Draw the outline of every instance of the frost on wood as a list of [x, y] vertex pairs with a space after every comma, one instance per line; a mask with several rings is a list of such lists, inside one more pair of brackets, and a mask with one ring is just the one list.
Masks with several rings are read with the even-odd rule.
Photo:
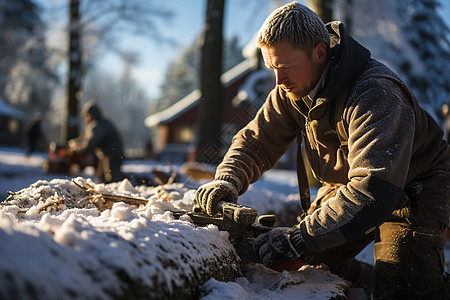
[[120, 299], [128, 298], [139, 299], [179, 299], [196, 297], [202, 284], [210, 278], [225, 281], [229, 281], [240, 275], [239, 259], [228, 239], [228, 233], [219, 231], [216, 226], [197, 227], [187, 219], [175, 220], [170, 210], [189, 210], [193, 204], [192, 192], [180, 184], [155, 187], [134, 187], [127, 181], [106, 185], [94, 185], [98, 191], [148, 199], [148, 203], [138, 208], [133, 208], [123, 203], [114, 203], [111, 209], [100, 211], [86, 199], [86, 194], [69, 180], [56, 180], [48, 181], [39, 181], [27, 188], [13, 193], [5, 204], [0, 206], [0, 253], [2, 260], [0, 267], [0, 298], [7, 298], [13, 295], [17, 299]]

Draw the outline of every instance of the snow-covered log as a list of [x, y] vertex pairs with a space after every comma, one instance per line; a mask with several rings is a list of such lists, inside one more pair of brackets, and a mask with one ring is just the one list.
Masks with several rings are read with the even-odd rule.
[[187, 219], [175, 220], [169, 210], [181, 210], [193, 205], [188, 193], [182, 194], [178, 186], [154, 188], [143, 188], [139, 191], [125, 181], [118, 185], [96, 185], [97, 189], [114, 191], [127, 195], [149, 198], [149, 204], [144, 207], [134, 209], [123, 203], [115, 203], [111, 209], [101, 212], [90, 204], [81, 190], [68, 180], [52, 180], [51, 182], [40, 181], [14, 194], [0, 210], [0, 255], [2, 262], [0, 266], [0, 298], [6, 299], [191, 299], [198, 295], [200, 286], [210, 278], [229, 282], [240, 274], [239, 259], [228, 239], [228, 233], [217, 230], [217, 226], [197, 227]]
[[[259, 264], [243, 264], [229, 240], [229, 234], [212, 225], [196, 226], [186, 214], [176, 219], [171, 211], [188, 211], [192, 210], [194, 190], [189, 189], [182, 184], [163, 185], [158, 187], [132, 186], [129, 181], [105, 185], [95, 184], [88, 179], [76, 178], [77, 185], [68, 180], [56, 179], [50, 181], [40, 180], [26, 188], [14, 193], [0, 207], [0, 299], [147, 299], [217, 299], [217, 295], [230, 299], [289, 299], [303, 297], [314, 299], [345, 299], [348, 283], [323, 269], [307, 266], [297, 271], [285, 272], [276, 272]], [[99, 206], [97, 200], [80, 187], [90, 186], [100, 193], [147, 199], [147, 203], [139, 207], [117, 202], [109, 208]], [[248, 190], [248, 200], [254, 196], [267, 204], [266, 210], [270, 207], [274, 194], [266, 194], [267, 200], [261, 196], [262, 189]]]

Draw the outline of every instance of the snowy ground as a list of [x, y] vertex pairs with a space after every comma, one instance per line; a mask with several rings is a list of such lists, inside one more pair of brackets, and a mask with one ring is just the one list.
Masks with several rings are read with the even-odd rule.
[[[92, 284], [81, 276], [80, 269], [103, 270], [102, 278], [112, 277], [107, 272], [108, 268], [120, 266], [143, 281], [155, 272], [165, 272], [164, 276], [173, 278], [178, 270], [156, 265], [145, 269], [134, 261], [157, 255], [154, 250], [155, 243], [176, 252], [186, 251], [169, 242], [188, 237], [195, 245], [185, 245], [201, 251], [203, 259], [222, 255], [215, 252], [207, 253], [211, 242], [226, 250], [230, 245], [225, 234], [213, 226], [194, 230], [189, 220], [175, 220], [167, 210], [181, 210], [191, 207], [196, 186], [203, 182], [182, 177], [182, 182], [162, 188], [134, 187], [128, 181], [110, 185], [96, 185], [89, 174], [83, 174], [83, 178], [77, 178], [82, 182], [91, 182], [97, 191], [104, 191], [148, 199], [149, 203], [144, 207], [134, 209], [123, 203], [114, 204], [112, 208], [99, 213], [95, 207], [83, 205], [83, 195], [71, 182], [72, 177], [45, 173], [42, 166], [47, 156], [43, 153], [26, 157], [23, 150], [12, 148], [0, 148], [0, 200], [5, 200], [8, 191], [19, 192], [17, 199], [35, 199], [31, 201], [18, 201], [15, 206], [0, 207], [0, 255], [8, 263], [2, 264], [0, 271], [14, 270], [16, 277], [10, 280], [29, 282], [42, 279], [39, 292], [44, 295], [41, 299], [57, 299], [62, 293], [70, 291], [84, 298], [108, 299], [108, 293], [101, 293], [91, 288]], [[297, 272], [274, 272], [257, 264], [249, 269], [244, 276], [230, 282], [223, 282], [212, 279], [202, 286], [204, 299], [288, 299], [292, 298], [313, 299], [325, 299], [337, 295], [336, 284], [340, 281], [328, 273], [307, 267]], [[273, 170], [268, 172], [240, 198], [240, 203], [254, 207], [261, 213], [278, 210], [280, 200], [284, 203], [298, 201], [296, 177], [292, 171]], [[168, 168], [155, 162], [143, 161], [127, 161], [124, 166], [125, 172], [144, 173], [156, 168]], [[119, 240], [130, 241], [138, 246], [145, 257], [121, 257], [124, 245], [117, 245]], [[83, 256], [71, 260], [72, 264], [63, 266], [54, 265], [55, 255], [66, 262], [63, 258], [72, 257], [75, 250], [79, 253], [91, 255], [89, 259]], [[368, 246], [358, 257], [365, 262], [373, 263], [372, 247]], [[63, 205], [56, 203], [45, 208], [42, 207], [62, 198], [72, 199]], [[97, 252], [106, 262], [106, 267], [94, 259]], [[59, 282], [59, 289], [55, 289], [53, 284], [46, 289], [46, 283]], [[447, 243], [446, 258], [450, 258], [450, 247]], [[183, 266], [186, 262], [178, 261], [176, 265]], [[38, 202], [40, 196], [48, 201]], [[0, 296], [6, 291], [0, 289]], [[113, 239], [112, 234], [121, 238]], [[449, 266], [448, 260], [446, 266], [448, 272]], [[164, 235], [165, 239], [156, 237]]]

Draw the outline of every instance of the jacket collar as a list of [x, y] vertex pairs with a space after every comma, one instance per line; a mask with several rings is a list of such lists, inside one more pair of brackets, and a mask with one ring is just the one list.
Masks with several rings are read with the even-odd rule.
[[314, 88], [309, 94], [309, 96], [311, 99], [315, 99], [318, 92], [324, 88], [326, 81], [327, 76], [329, 72], [330, 66], [330, 61], [329, 61], [326, 66], [318, 82]]
[[[330, 59], [328, 64], [324, 86], [316, 86], [314, 97], [329, 98], [334, 98], [342, 91], [346, 88], [349, 87], [356, 78], [362, 68], [370, 58], [371, 54], [369, 50], [364, 47], [347, 34], [344, 24], [338, 21], [334, 21], [327, 24], [326, 26], [329, 32], [330, 38]], [[322, 77], [319, 83], [321, 83]]]

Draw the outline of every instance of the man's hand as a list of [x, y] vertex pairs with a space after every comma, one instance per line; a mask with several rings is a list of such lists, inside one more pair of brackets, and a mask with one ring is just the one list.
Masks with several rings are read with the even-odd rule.
[[220, 180], [214, 180], [199, 187], [196, 192], [195, 199], [196, 203], [209, 215], [213, 215], [217, 213], [217, 204], [221, 201], [237, 203], [238, 197], [238, 192], [235, 186], [231, 183], [226, 181]]
[[67, 146], [68, 153], [69, 152], [71, 153], [76, 151], [77, 147], [77, 141], [74, 139], [70, 139], [67, 144], [68, 148]]
[[257, 237], [254, 242], [254, 246], [255, 250], [259, 255], [264, 265], [268, 266], [273, 262], [283, 260], [291, 260], [299, 258], [303, 251], [306, 247], [299, 228], [297, 227], [290, 228], [284, 227], [280, 227], [272, 229], [272, 230]]

